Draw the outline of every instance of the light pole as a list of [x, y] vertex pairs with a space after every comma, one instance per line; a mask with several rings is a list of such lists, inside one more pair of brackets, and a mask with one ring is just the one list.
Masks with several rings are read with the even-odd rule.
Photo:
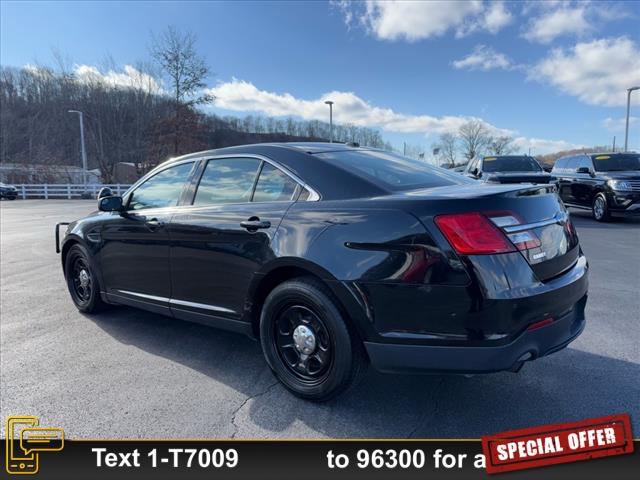
[[630, 100], [631, 92], [635, 90], [640, 90], [640, 86], [635, 86], [628, 89], [627, 90], [627, 105], [626, 118], [625, 137], [624, 152], [628, 151], [628, 133], [629, 126], [630, 104]]
[[333, 130], [332, 111], [332, 107], [334, 103], [333, 101], [329, 100], [328, 100], [324, 102], [325, 104], [329, 105], [330, 115], [330, 143], [334, 142], [333, 141]]
[[68, 113], [77, 113], [79, 116], [80, 130], [81, 152], [82, 157], [83, 177], [83, 184], [86, 190], [87, 180], [87, 160], [85, 146], [84, 135], [83, 116], [83, 112], [76, 110], [69, 110]]

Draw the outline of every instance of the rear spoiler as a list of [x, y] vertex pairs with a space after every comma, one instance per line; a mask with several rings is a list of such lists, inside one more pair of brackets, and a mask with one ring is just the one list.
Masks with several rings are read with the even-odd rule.
[[60, 252], [60, 239], [59, 232], [60, 226], [67, 226], [71, 223], [69, 222], [60, 222], [56, 224], [55, 229], [55, 239], [56, 253], [59, 254]]

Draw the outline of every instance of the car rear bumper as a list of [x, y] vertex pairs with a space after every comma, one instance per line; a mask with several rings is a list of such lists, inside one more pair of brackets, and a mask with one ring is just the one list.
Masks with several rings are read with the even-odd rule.
[[388, 344], [365, 342], [365, 346], [373, 367], [383, 372], [426, 373], [452, 373], [463, 374], [488, 373], [506, 370], [517, 370], [525, 362], [548, 355], [562, 349], [579, 336], [585, 326], [585, 310], [587, 295], [585, 294], [567, 314], [550, 324], [535, 330], [526, 330], [509, 343], [495, 346], [468, 346]]

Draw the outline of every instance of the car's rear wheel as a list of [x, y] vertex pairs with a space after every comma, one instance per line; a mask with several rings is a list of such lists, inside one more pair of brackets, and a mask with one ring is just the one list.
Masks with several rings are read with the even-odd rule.
[[608, 221], [610, 218], [609, 210], [607, 200], [603, 193], [598, 193], [594, 198], [592, 206], [592, 211], [594, 219], [598, 221], [603, 222]]
[[260, 333], [262, 348], [268, 364], [278, 379], [294, 394], [303, 398], [316, 401], [325, 401], [341, 393], [358, 382], [366, 368], [366, 358], [361, 342], [349, 329], [331, 292], [320, 281], [306, 277], [285, 282], [276, 287], [268, 296], [263, 307], [260, 324]]
[[100, 293], [100, 288], [90, 256], [87, 250], [81, 244], [75, 244], [68, 250], [65, 260], [65, 276], [69, 292], [74, 303], [80, 312], [90, 313], [94, 313], [103, 309], [106, 305], [102, 300]]

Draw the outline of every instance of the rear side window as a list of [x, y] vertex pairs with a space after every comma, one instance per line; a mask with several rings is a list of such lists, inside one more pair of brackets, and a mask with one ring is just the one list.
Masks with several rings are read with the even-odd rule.
[[194, 205], [220, 204], [231, 203], [244, 203], [250, 201], [255, 180], [261, 161], [256, 159], [246, 158], [239, 158], [235, 159], [221, 159], [208, 161], [199, 183], [194, 200]]
[[423, 160], [412, 159], [389, 152], [374, 150], [356, 150], [350, 151], [325, 152], [315, 155], [347, 171], [383, 188], [390, 190], [406, 190], [416, 188], [423, 188], [443, 186], [458, 184], [475, 184], [474, 181], [454, 172], [430, 165]]
[[265, 162], [259, 176], [256, 186], [253, 198], [253, 202], [264, 202], [287, 201], [292, 200], [294, 192], [296, 191], [297, 183], [287, 175], [280, 170], [270, 164]]
[[165, 169], [148, 179], [134, 190], [131, 195], [128, 208], [135, 210], [176, 206], [179, 200], [185, 185], [189, 178], [193, 166], [193, 162], [189, 162]]

